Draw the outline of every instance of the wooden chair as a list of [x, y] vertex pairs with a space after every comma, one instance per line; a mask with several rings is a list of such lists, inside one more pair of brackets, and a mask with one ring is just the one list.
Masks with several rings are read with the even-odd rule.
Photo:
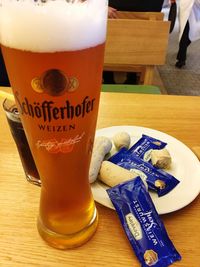
[[130, 12], [122, 11], [124, 12], [118, 11], [117, 12], [117, 17], [120, 19], [130, 19], [147, 20], [160, 20], [162, 21], [164, 17], [164, 13], [160, 12]]
[[170, 22], [166, 21], [163, 21], [163, 14], [154, 12], [118, 12], [118, 19], [108, 19], [107, 34], [104, 63], [104, 70], [114, 71], [137, 72], [143, 73], [142, 84], [151, 85], [153, 80], [154, 67], [157, 65], [162, 65], [165, 63], [166, 53], [168, 42], [169, 30]]

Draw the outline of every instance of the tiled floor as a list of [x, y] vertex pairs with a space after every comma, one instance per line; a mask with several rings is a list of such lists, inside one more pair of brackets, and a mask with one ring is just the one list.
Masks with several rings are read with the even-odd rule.
[[181, 69], [177, 69], [174, 65], [176, 61], [176, 56], [178, 49], [178, 29], [179, 31], [178, 23], [176, 23], [174, 30], [170, 35], [166, 63], [164, 66], [159, 67], [160, 76], [164, 84], [166, 90], [168, 94], [189, 95], [200, 95], [200, 40], [194, 42], [190, 45], [188, 49], [186, 66]]

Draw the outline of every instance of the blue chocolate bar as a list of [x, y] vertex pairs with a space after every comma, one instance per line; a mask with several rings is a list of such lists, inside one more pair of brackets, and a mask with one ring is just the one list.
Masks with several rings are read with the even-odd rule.
[[128, 181], [106, 190], [116, 210], [128, 239], [140, 262], [142, 267], [147, 267], [151, 266], [156, 267], [166, 267], [176, 261], [182, 259], [169, 238], [165, 228], [157, 212], [149, 194], [145, 187], [145, 186], [140, 177], [137, 177], [129, 181]]
[[135, 153], [133, 154], [139, 157], [145, 161], [149, 162], [151, 159], [151, 151], [154, 150], [159, 150], [165, 148], [165, 147], [167, 144], [167, 143], [149, 136], [143, 134], [141, 138], [129, 149], [127, 151], [128, 155], [129, 154]]
[[135, 153], [129, 154], [128, 151], [124, 148], [118, 151], [118, 152], [108, 159], [111, 162], [123, 168], [127, 169], [136, 173], [143, 179], [145, 179], [147, 183], [150, 190], [156, 191], [159, 197], [164, 195], [171, 191], [179, 182], [175, 177], [168, 173], [161, 170], [159, 170], [152, 165], [150, 163], [146, 162], [134, 154]]

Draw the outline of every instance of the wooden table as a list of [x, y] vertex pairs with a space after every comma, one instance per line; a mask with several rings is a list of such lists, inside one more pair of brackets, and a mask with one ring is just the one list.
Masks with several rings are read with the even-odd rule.
[[[40, 237], [37, 231], [36, 224], [40, 188], [32, 185], [25, 181], [23, 170], [3, 112], [2, 107], [0, 107], [0, 121], [1, 125], [0, 138], [0, 242], [0, 266], [5, 267], [30, 267], [34, 266], [49, 267], [100, 267], [104, 266], [119, 267], [123, 266], [128, 267], [139, 267], [140, 265], [131, 248], [128, 242], [115, 212], [99, 204], [97, 206], [100, 217], [99, 226], [97, 232], [91, 240], [83, 246], [76, 249], [64, 251], [57, 250], [48, 246]], [[135, 125], [153, 128], [167, 133], [179, 139], [197, 152], [200, 152], [200, 97], [128, 94], [114, 93], [102, 93], [101, 98], [100, 109], [98, 121], [98, 128], [107, 127], [115, 125]], [[164, 222], [170, 237], [178, 250], [182, 256], [182, 260], [172, 266], [189, 267], [200, 267], [200, 197], [197, 197], [191, 204], [179, 211], [167, 215], [161, 216]]]

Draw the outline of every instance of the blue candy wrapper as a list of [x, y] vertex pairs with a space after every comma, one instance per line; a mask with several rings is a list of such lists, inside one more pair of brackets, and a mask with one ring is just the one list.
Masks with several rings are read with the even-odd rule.
[[176, 261], [182, 259], [169, 238], [165, 228], [157, 212], [149, 194], [145, 186], [140, 177], [136, 177], [136, 178], [106, 190], [117, 212], [123, 227], [131, 245], [143, 267], [147, 267], [151, 266], [156, 267], [166, 267]]
[[156, 191], [159, 197], [164, 195], [170, 192], [179, 182], [174, 176], [161, 170], [159, 170], [149, 163], [144, 161], [133, 153], [128, 153], [128, 151], [124, 148], [123, 148], [107, 160], [121, 167], [129, 170], [133, 172], [138, 174], [142, 179], [146, 181], [150, 190]]
[[159, 150], [165, 148], [165, 147], [167, 144], [167, 143], [149, 136], [143, 134], [141, 138], [129, 149], [127, 151], [128, 155], [129, 154], [135, 153], [133, 154], [139, 157], [145, 161], [149, 162], [151, 159], [151, 151], [154, 150]]

